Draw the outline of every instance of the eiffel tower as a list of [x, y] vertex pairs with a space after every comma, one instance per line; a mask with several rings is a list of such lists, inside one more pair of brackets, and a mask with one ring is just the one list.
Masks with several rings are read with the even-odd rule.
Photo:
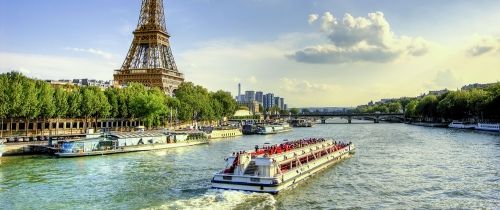
[[142, 0], [141, 12], [136, 30], [133, 32], [134, 36], [132, 43], [121, 69], [115, 71], [114, 78], [115, 83], [119, 85], [126, 85], [130, 83], [140, 83], [149, 87], [158, 87], [167, 94], [172, 95], [173, 91], [184, 81], [184, 75], [179, 72], [175, 63], [170, 46], [169, 40], [170, 36], [167, 32], [163, 4], [163, 0]]

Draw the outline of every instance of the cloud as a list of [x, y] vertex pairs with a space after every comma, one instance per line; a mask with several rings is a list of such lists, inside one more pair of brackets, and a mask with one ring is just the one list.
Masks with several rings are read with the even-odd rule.
[[318, 20], [319, 16], [318, 14], [310, 14], [308, 17], [308, 23], [311, 24], [312, 24]]
[[[350, 14], [346, 13], [341, 21], [330, 12], [326, 12], [321, 18], [320, 30], [328, 39], [329, 43], [325, 43], [317, 46], [310, 46], [289, 55], [287, 57], [303, 63], [341, 63], [362, 61], [379, 62], [389, 62], [394, 60], [403, 55], [416, 56], [421, 56], [426, 54], [429, 50], [429, 43], [422, 38], [417, 38], [405, 36], [396, 36], [391, 29], [390, 25], [382, 12], [369, 13], [367, 17], [354, 17]], [[309, 16], [309, 23], [314, 22], [318, 17], [313, 14]]]
[[97, 49], [89, 48], [85, 49], [81, 48], [66, 48], [64, 49], [76, 52], [82, 52], [89, 53], [95, 55], [96, 55], [105, 59], [113, 59], [113, 55], [110, 53], [102, 51]]
[[79, 58], [64, 56], [38, 55], [39, 54], [10, 53], [0, 52], [0, 72], [6, 72], [14, 70], [22, 72], [28, 76], [43, 79], [61, 79], [84, 78], [107, 79], [112, 79], [113, 70], [118, 67], [110, 64], [108, 60], [85, 58], [77, 57]]
[[464, 81], [457, 77], [455, 73], [450, 69], [436, 71], [434, 79], [430, 80], [431, 81], [424, 84], [425, 88], [429, 90], [442, 89], [446, 88], [447, 89], [453, 89], [458, 88], [465, 83], [464, 82]]
[[250, 76], [247, 80], [250, 84], [254, 84], [258, 83], [258, 81], [255, 76], [251, 75], [253, 76]]
[[282, 91], [285, 91], [291, 93], [301, 93], [322, 92], [326, 92], [340, 89], [338, 86], [313, 82], [309, 82], [308, 80], [301, 80], [293, 78], [293, 79], [285, 77], [284, 77], [280, 79], [281, 84], [280, 86]]
[[479, 56], [490, 53], [495, 51], [500, 52], [500, 36], [499, 38], [489, 37], [482, 37], [475, 41], [474, 45], [467, 49], [466, 54], [469, 56], [474, 57]]

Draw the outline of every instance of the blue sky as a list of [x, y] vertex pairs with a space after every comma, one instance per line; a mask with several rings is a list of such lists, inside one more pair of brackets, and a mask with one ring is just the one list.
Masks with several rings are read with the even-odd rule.
[[[165, 0], [168, 29], [172, 36], [171, 41], [177, 64], [189, 80], [207, 87], [212, 90], [221, 89], [235, 91], [237, 82], [241, 82], [244, 89], [256, 89], [274, 92], [287, 98], [291, 106], [324, 105], [354, 105], [377, 99], [407, 95], [417, 95], [429, 89], [456, 88], [466, 83], [499, 81], [500, 75], [499, 71], [500, 33], [500, 1], [407, 1], [373, 0], [369, 1], [337, 0]], [[140, 0], [0, 0], [0, 73], [14, 69], [41, 79], [84, 78], [111, 79], [113, 70], [119, 68], [128, 50], [139, 14]], [[353, 23], [363, 26], [366, 22], [385, 28], [377, 31], [361, 27], [352, 32], [350, 26], [341, 24], [346, 13], [353, 17]], [[334, 25], [321, 17], [334, 17], [340, 24]], [[307, 22], [311, 14], [317, 17], [311, 24]], [[346, 38], [358, 37], [346, 46]], [[310, 97], [321, 98], [311, 102]], [[473, 49], [479, 52], [468, 55]], [[382, 15], [369, 16], [376, 13]]]

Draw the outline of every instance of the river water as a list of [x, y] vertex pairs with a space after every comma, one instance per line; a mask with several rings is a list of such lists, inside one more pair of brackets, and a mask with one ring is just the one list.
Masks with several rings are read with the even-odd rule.
[[[373, 209], [398, 208], [439, 208], [494, 209], [500, 207], [500, 135], [492, 133], [421, 127], [399, 124], [329, 124], [306, 128], [297, 128], [292, 132], [270, 136], [246, 136], [215, 141], [208, 145], [157, 151], [71, 159], [60, 159], [42, 156], [4, 157], [0, 160], [0, 209], [218, 209], [310, 209], [365, 208]], [[212, 174], [224, 167], [224, 159], [233, 151], [251, 149], [257, 144], [280, 142], [284, 139], [294, 139], [314, 136], [328, 136], [347, 141], [352, 141], [357, 147], [357, 152], [353, 157], [323, 171], [294, 188], [275, 195], [216, 190], [210, 189]]]

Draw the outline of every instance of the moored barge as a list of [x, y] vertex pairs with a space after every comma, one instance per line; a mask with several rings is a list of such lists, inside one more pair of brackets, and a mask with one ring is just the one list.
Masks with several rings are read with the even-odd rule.
[[355, 150], [353, 143], [345, 143], [334, 141], [333, 139], [313, 138], [287, 142], [277, 145], [260, 148], [256, 146], [255, 151], [243, 151], [235, 153], [226, 159], [226, 165], [225, 169], [214, 174], [212, 181], [212, 187], [219, 189], [238, 190], [269, 193], [275, 194], [302, 181], [320, 171], [342, 160], [351, 156]]
[[136, 152], [180, 147], [191, 146], [201, 144], [206, 144], [209, 142], [205, 132], [182, 131], [178, 132], [169, 132], [149, 131], [147, 132], [134, 132], [130, 133], [118, 132], [113, 132], [107, 135], [93, 138], [88, 138], [80, 140], [63, 141], [58, 143], [59, 151], [55, 153], [56, 156], [61, 157], [77, 157], [103, 155], [122, 153]]

